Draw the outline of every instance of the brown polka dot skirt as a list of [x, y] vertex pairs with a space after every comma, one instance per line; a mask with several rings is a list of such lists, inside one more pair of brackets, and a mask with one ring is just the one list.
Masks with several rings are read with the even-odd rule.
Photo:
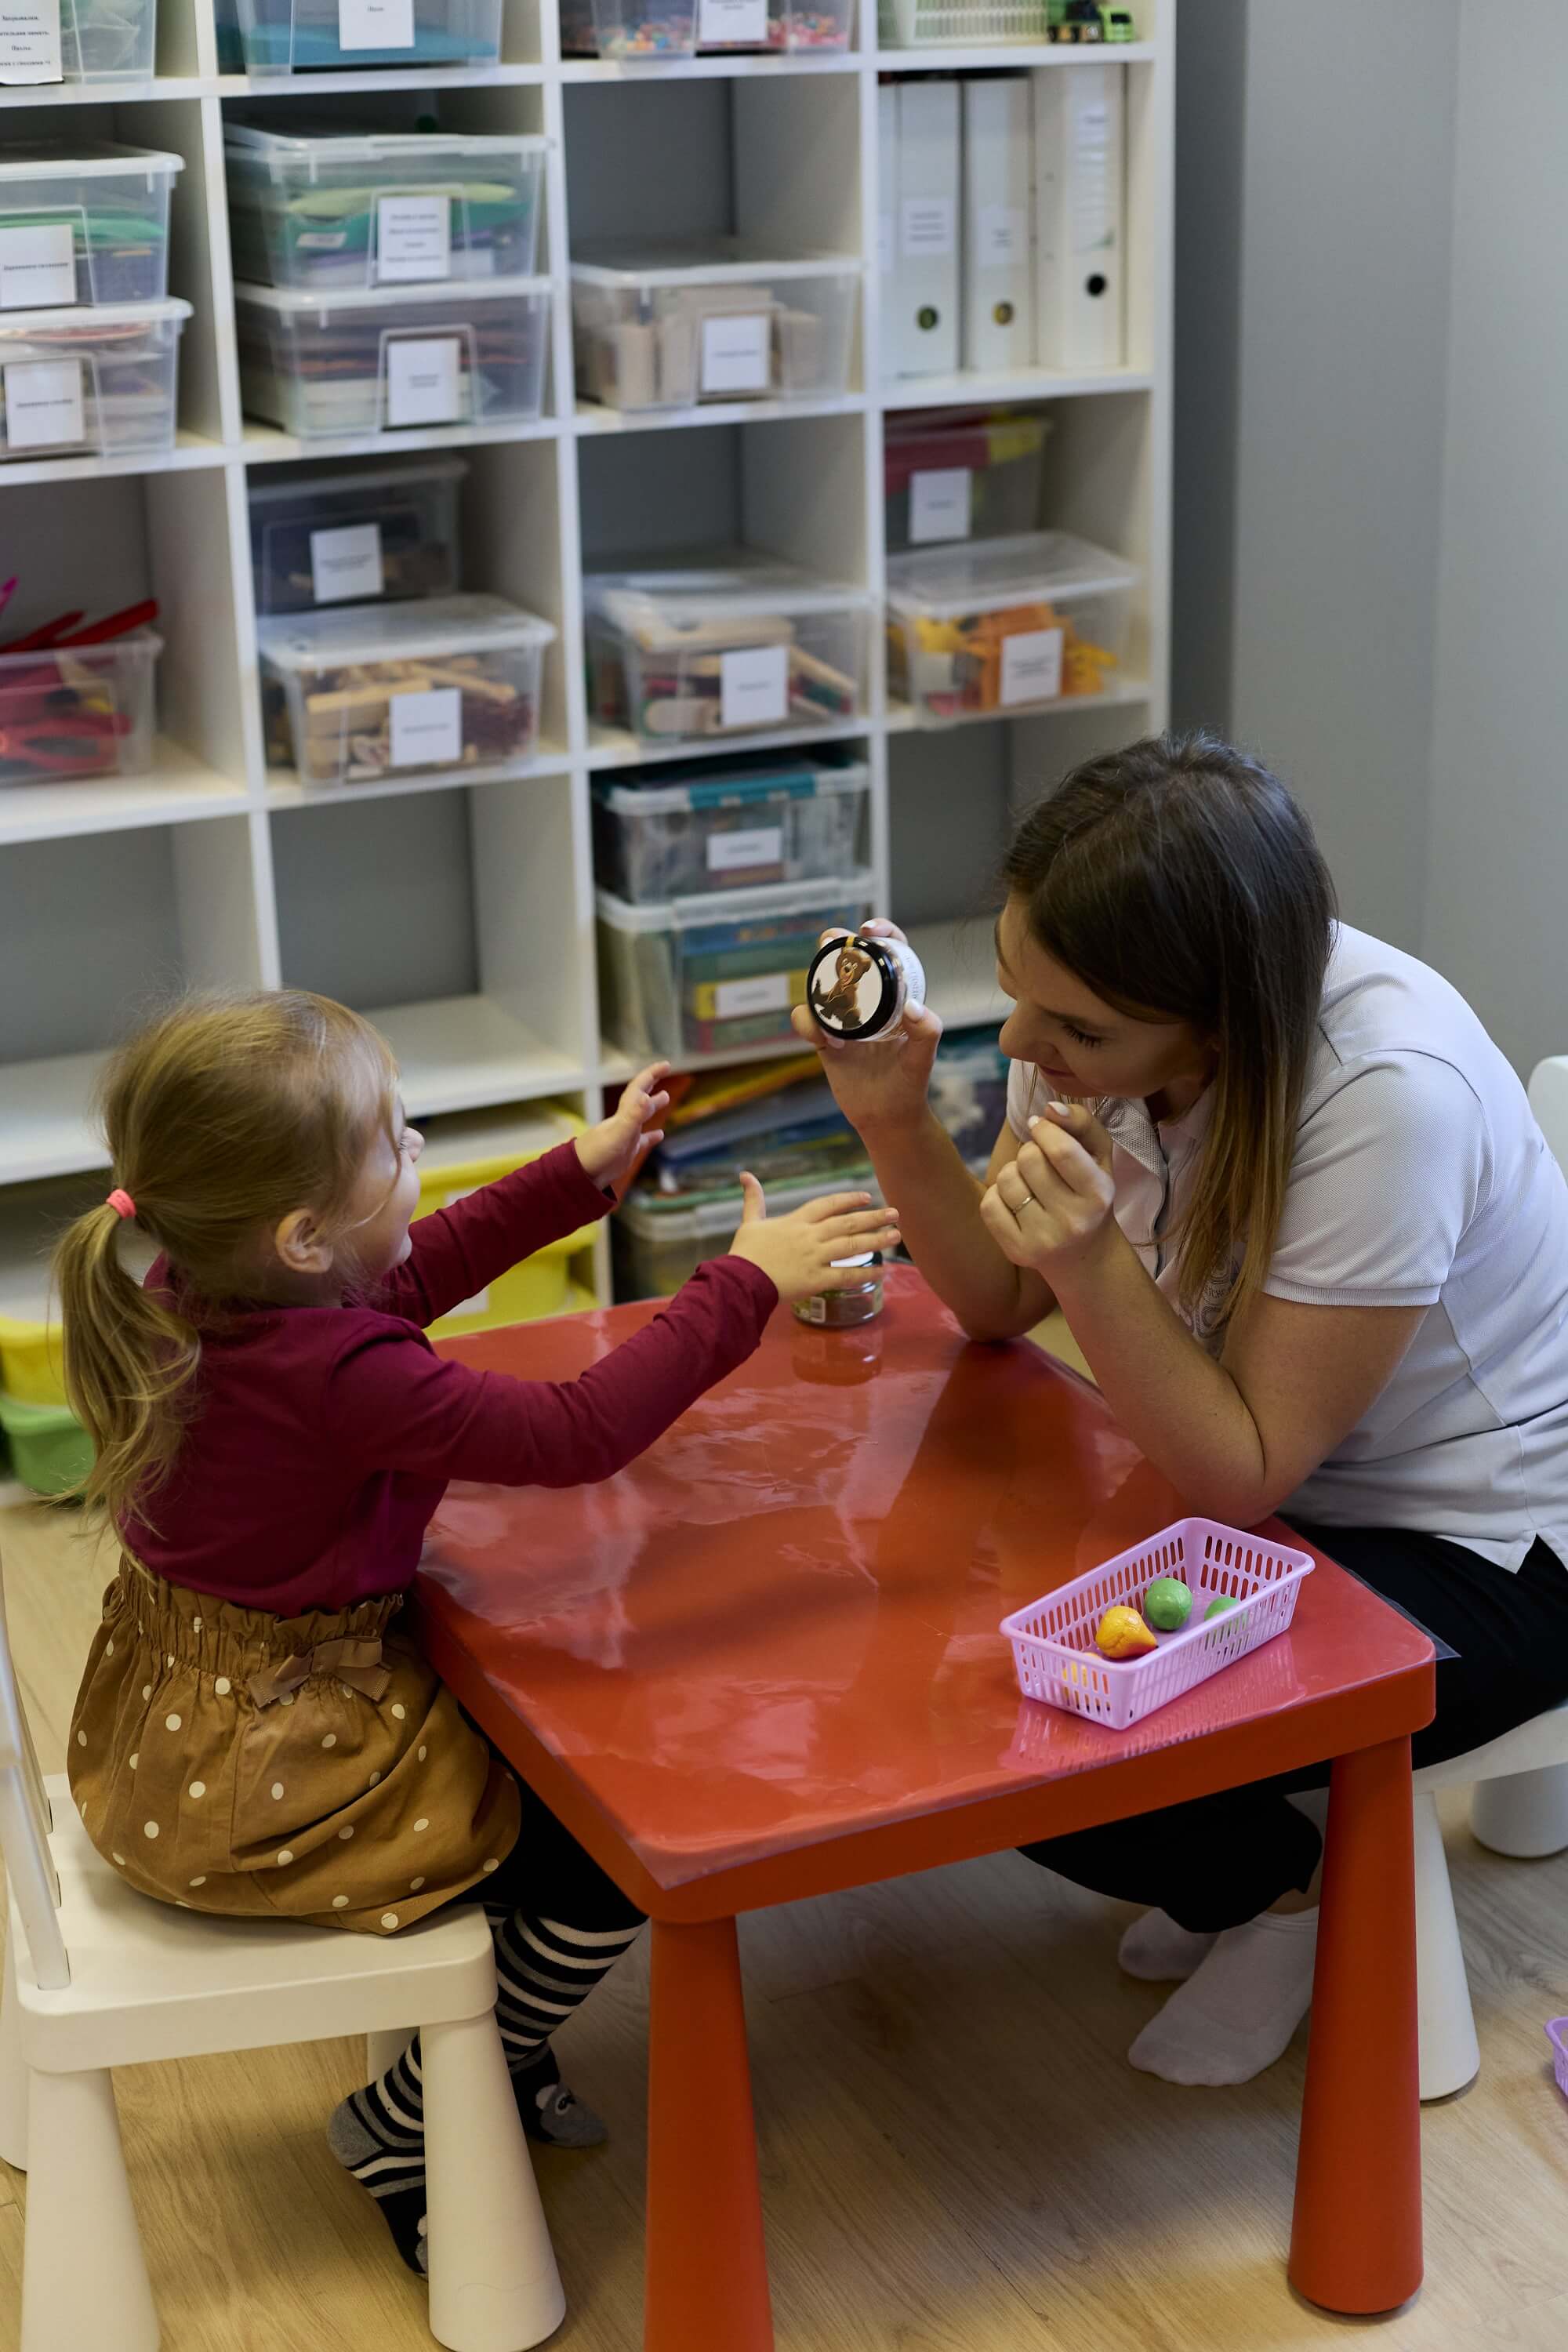
[[394, 1933], [485, 1879], [514, 1845], [521, 1818], [518, 1785], [412, 1643], [391, 1631], [403, 1600], [391, 1594], [346, 1611], [281, 1619], [169, 1584], [127, 1559], [110, 1588], [72, 1717], [69, 1750], [70, 1787], [95, 1848], [143, 1894], [223, 1916], [268, 1916], [375, 1933]]

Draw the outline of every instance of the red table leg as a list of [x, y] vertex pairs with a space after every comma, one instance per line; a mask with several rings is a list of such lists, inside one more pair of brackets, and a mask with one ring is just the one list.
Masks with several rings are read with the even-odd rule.
[[695, 1925], [652, 1924], [649, 2138], [644, 2352], [774, 2352], [736, 1925], [732, 1918]]
[[1423, 2275], [1410, 1741], [1402, 1738], [1342, 1756], [1333, 1764], [1289, 2267], [1291, 2283], [1311, 2302], [1344, 2315], [1391, 2311], [1415, 2292]]

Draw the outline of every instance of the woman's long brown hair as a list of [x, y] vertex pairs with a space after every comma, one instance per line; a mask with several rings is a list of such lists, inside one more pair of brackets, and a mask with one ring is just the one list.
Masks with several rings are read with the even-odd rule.
[[388, 1046], [371, 1024], [340, 1004], [301, 991], [184, 1002], [153, 1022], [112, 1055], [101, 1087], [101, 1111], [116, 1185], [133, 1199], [137, 1225], [165, 1255], [178, 1283], [160, 1294], [144, 1289], [121, 1261], [121, 1215], [106, 1201], [68, 1227], [55, 1252], [68, 1398], [95, 1443], [95, 1463], [80, 1492], [118, 1517], [132, 1504], [143, 1510], [174, 1465], [192, 1398], [203, 1313], [261, 1278], [267, 1236], [291, 1211], [310, 1206], [329, 1224], [342, 1216], [377, 1127], [391, 1134], [396, 1076]]
[[1145, 739], [1079, 766], [1020, 821], [1004, 864], [1005, 887], [1023, 902], [1032, 934], [1043, 949], [1108, 1003], [1135, 1017], [1188, 1023], [1216, 1054], [1214, 1111], [1194, 1192], [1180, 1230], [1180, 1298], [1189, 1312], [1212, 1297], [1222, 1323], [1259, 1286], [1273, 1255], [1336, 916], [1333, 887], [1307, 816], [1285, 787], [1259, 762], [1205, 732]]

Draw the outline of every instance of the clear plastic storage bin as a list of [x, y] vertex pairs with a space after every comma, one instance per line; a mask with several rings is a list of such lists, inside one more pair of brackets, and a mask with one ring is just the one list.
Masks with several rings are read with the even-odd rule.
[[166, 453], [174, 444], [179, 341], [192, 305], [177, 297], [158, 301], [71, 310], [0, 311], [0, 461], [24, 461], [78, 455], [113, 457]]
[[798, 567], [780, 562], [720, 561], [710, 566], [597, 575], [584, 583], [590, 698], [594, 717], [655, 746], [793, 729], [808, 731], [855, 719], [862, 713], [868, 597], [864, 590], [823, 583]]
[[[444, 1209], [584, 1133], [586, 1122], [566, 1106], [547, 1102], [521, 1109], [501, 1109], [438, 1118], [424, 1123], [425, 1147], [418, 1162], [419, 1201], [414, 1221]], [[433, 1337], [522, 1323], [594, 1305], [594, 1297], [574, 1290], [569, 1261], [593, 1249], [597, 1226], [592, 1224], [558, 1237], [507, 1270], [428, 1327]]]
[[80, 305], [110, 305], [162, 299], [167, 292], [168, 218], [174, 180], [184, 165], [178, 155], [81, 140], [10, 145], [0, 151], [0, 312]]
[[321, 295], [248, 285], [236, 286], [236, 313], [243, 402], [247, 412], [307, 440], [444, 425], [537, 421], [542, 409], [550, 304], [548, 280], [529, 279], [452, 289], [440, 285]]
[[925, 47], [936, 46], [1004, 46], [1009, 43], [1045, 44], [1051, 38], [1052, 0], [879, 0], [879, 41], [883, 47]]
[[1126, 639], [1131, 594], [1140, 574], [1123, 560], [1063, 532], [1040, 532], [946, 550], [920, 549], [890, 560], [888, 566], [889, 691], [910, 701], [921, 723], [936, 724], [974, 714], [1029, 709], [1107, 690], [1119, 674]]
[[561, 43], [564, 54], [618, 59], [633, 58], [650, 61], [690, 57], [695, 47], [697, 0], [560, 0]]
[[732, 401], [840, 396], [847, 389], [860, 264], [834, 256], [771, 257], [722, 237], [684, 247], [600, 247], [572, 265], [577, 391], [584, 398], [629, 412]]
[[477, 775], [517, 771], [531, 758], [537, 740], [542, 651], [557, 634], [552, 625], [493, 595], [469, 594], [380, 609], [326, 610], [258, 624], [268, 757], [275, 764], [293, 765], [307, 790], [356, 784], [386, 776], [472, 769]]
[[534, 271], [546, 140], [538, 136], [470, 136], [436, 131], [381, 134], [318, 131], [283, 132], [231, 121], [226, 124], [226, 152], [232, 251], [236, 278], [259, 284], [314, 290], [528, 277]]
[[144, 772], [151, 766], [154, 709], [154, 673], [163, 643], [157, 633], [144, 630], [107, 645], [45, 652], [0, 654], [0, 787]]
[[502, 0], [217, 0], [217, 37], [221, 69], [266, 75], [338, 68], [355, 71], [401, 66], [413, 69], [498, 63]]
[[598, 781], [595, 787], [594, 830], [596, 877], [602, 886], [635, 905], [655, 904], [700, 894], [826, 879], [857, 869], [863, 862], [871, 777], [866, 763], [761, 755], [736, 764], [702, 762], [654, 770], [645, 781]]
[[458, 590], [460, 580], [458, 498], [468, 467], [461, 458], [443, 457], [399, 466], [293, 477], [280, 481], [251, 477], [248, 498], [254, 594], [258, 614], [294, 614], [322, 606], [447, 595]]
[[151, 79], [154, 72], [156, 0], [60, 0], [58, 14], [59, 41], [57, 58], [51, 37], [50, 12], [39, 8], [29, 20], [14, 17], [7, 60], [0, 68], [0, 86], [55, 83], [135, 83]]
[[700, 53], [845, 51], [848, 47], [855, 0], [699, 0], [696, 45]]
[[889, 422], [884, 441], [886, 542], [889, 552], [904, 551], [912, 546], [1019, 535], [1034, 530], [1041, 505], [1044, 445], [1052, 428], [1049, 419], [1038, 416], [974, 415]]
[[657, 1056], [679, 1064], [694, 1056], [720, 1056], [791, 1037], [791, 1008], [805, 1001], [805, 971], [824, 929], [858, 926], [871, 910], [872, 880], [867, 874], [834, 881], [704, 896], [652, 906], [634, 906], [605, 891], [597, 893], [600, 983], [606, 1029], [620, 1047], [639, 1059]]

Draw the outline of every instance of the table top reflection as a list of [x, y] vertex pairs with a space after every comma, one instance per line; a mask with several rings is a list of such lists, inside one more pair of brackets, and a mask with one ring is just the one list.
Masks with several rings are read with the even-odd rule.
[[[1410, 1729], [1431, 1716], [1431, 1647], [1424, 1635], [1330, 1561], [1305, 1580], [1291, 1632], [1122, 1734], [1021, 1697], [1000, 1619], [1183, 1514], [1184, 1505], [1120, 1432], [1095, 1391], [1028, 1344], [972, 1346], [914, 1272], [892, 1268], [882, 1318], [858, 1332], [824, 1333], [776, 1314], [755, 1356], [623, 1474], [601, 1486], [557, 1491], [453, 1486], [434, 1524], [420, 1585], [426, 1638], [440, 1672], [553, 1803], [569, 1780], [660, 1888], [769, 1856], [1086, 1774], [1103, 1775], [1213, 1734], [1258, 1727], [1254, 1770], [1275, 1769], [1268, 1733], [1293, 1717], [1319, 1757]], [[574, 1378], [658, 1309], [639, 1305], [465, 1338], [443, 1349], [476, 1367], [552, 1381]]]

